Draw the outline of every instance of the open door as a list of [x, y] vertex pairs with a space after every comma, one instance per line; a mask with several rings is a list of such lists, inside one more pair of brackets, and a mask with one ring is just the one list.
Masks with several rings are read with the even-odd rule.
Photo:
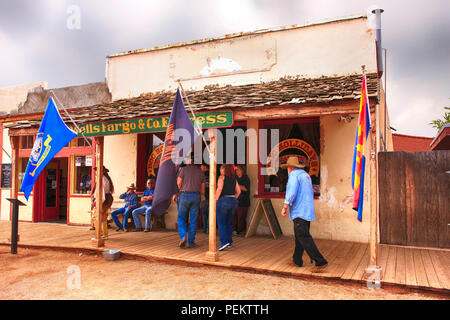
[[43, 214], [44, 212], [44, 221], [51, 220], [55, 220], [59, 219], [60, 197], [60, 163], [59, 159], [50, 162], [47, 166], [45, 170], [45, 182], [46, 186], [45, 190], [44, 207]]
[[41, 173], [35, 185], [35, 197], [33, 217], [33, 222], [40, 222], [59, 219], [60, 201], [60, 185], [61, 181], [60, 176], [60, 159], [53, 159], [45, 168]]

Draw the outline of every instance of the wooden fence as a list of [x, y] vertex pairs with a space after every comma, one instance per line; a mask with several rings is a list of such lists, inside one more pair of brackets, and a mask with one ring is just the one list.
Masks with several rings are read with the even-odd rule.
[[450, 219], [449, 203], [450, 193], [450, 151], [432, 151], [411, 153], [407, 152], [379, 152], [378, 162], [380, 202], [380, 242], [386, 244], [429, 247], [449, 248], [448, 234]]

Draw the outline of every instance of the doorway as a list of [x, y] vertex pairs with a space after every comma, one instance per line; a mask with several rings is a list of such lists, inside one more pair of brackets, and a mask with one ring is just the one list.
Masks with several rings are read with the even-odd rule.
[[42, 172], [36, 182], [35, 199], [33, 207], [33, 222], [45, 222], [47, 221], [63, 223], [67, 223], [67, 188], [68, 184], [67, 177], [67, 170], [68, 158], [52, 159]]

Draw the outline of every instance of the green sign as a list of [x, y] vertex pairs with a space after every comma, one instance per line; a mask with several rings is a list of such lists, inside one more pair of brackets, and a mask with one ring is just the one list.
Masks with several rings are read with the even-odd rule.
[[[78, 132], [78, 137], [81, 137], [81, 131], [85, 136], [99, 136], [114, 135], [138, 133], [157, 132], [162, 132], [166, 131], [169, 122], [170, 116], [157, 116], [153, 117], [149, 117], [98, 122], [92, 123], [79, 124], [80, 132]], [[223, 111], [199, 112], [195, 114], [201, 128], [207, 128], [230, 127], [233, 123], [232, 111], [228, 110], [221, 110]], [[192, 114], [189, 114], [190, 119], [194, 123]], [[77, 131], [77, 129], [70, 126], [73, 130]]]

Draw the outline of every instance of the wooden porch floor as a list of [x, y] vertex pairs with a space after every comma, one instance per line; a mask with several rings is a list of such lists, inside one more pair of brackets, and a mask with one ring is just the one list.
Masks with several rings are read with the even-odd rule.
[[[252, 271], [306, 278], [334, 279], [366, 284], [365, 270], [369, 262], [369, 251], [368, 244], [316, 239], [316, 244], [329, 263], [328, 266], [316, 273], [305, 252], [303, 269], [295, 266], [291, 261], [294, 244], [293, 237], [284, 236], [276, 240], [269, 236], [258, 236], [247, 238], [235, 236], [232, 249], [219, 252], [219, 261], [213, 262], [205, 259], [205, 253], [208, 249], [208, 236], [200, 232], [196, 238], [197, 247], [183, 250], [178, 247], [178, 233], [174, 231], [164, 231], [117, 233], [110, 229], [109, 239], [105, 243], [105, 248], [98, 249], [93, 246], [90, 239], [95, 234], [86, 227], [79, 227], [48, 223], [31, 223], [21, 222], [19, 226], [20, 241], [19, 246], [29, 246], [96, 250], [119, 249], [123, 254], [138, 256], [162, 261], [226, 267], [231, 269]], [[450, 250], [441, 250], [379, 245], [379, 264], [382, 269], [381, 287], [387, 284], [450, 293]], [[11, 225], [9, 221], [0, 221], [0, 244], [9, 244]]]

